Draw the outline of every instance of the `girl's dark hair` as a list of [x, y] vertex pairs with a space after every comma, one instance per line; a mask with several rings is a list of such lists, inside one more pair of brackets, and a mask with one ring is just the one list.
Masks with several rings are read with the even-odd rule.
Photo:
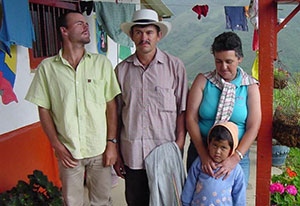
[[211, 47], [211, 53], [214, 54], [216, 53], [214, 52], [219, 52], [223, 51], [234, 50], [238, 58], [243, 57], [242, 45], [241, 40], [237, 34], [233, 32], [224, 32], [215, 38], [213, 43]]
[[233, 139], [231, 134], [229, 130], [225, 127], [221, 125], [217, 125], [210, 131], [208, 139], [210, 143], [212, 140], [219, 141], [227, 140], [232, 150], [233, 148]]

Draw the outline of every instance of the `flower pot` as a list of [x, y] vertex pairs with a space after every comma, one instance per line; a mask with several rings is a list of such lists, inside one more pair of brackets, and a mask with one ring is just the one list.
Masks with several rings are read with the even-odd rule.
[[285, 88], [288, 84], [288, 78], [284, 79], [282, 79], [274, 78], [274, 88], [277, 89], [281, 89]]
[[290, 150], [290, 148], [286, 146], [282, 145], [273, 145], [272, 148], [272, 166], [280, 166], [284, 165], [285, 161], [286, 158]]
[[293, 113], [287, 113], [283, 112], [282, 108], [278, 107], [277, 107], [274, 114], [273, 119], [273, 129], [272, 134], [273, 134], [272, 138], [276, 139], [280, 144], [281, 145], [285, 145], [289, 147], [296, 147], [300, 148], [300, 128], [299, 124], [300, 120], [300, 115], [296, 111], [293, 115]]

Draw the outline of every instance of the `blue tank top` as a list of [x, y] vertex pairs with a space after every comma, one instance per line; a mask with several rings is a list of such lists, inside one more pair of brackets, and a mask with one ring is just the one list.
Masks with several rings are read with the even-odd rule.
[[[203, 98], [199, 110], [199, 125], [204, 144], [208, 143], [207, 142], [207, 136], [210, 129], [213, 125], [215, 121], [219, 99], [222, 91], [213, 84], [208, 79], [203, 93]], [[230, 121], [234, 122], [238, 126], [239, 132], [239, 140], [241, 139], [245, 132], [246, 127], [246, 123], [248, 112], [247, 104], [248, 86], [241, 86], [241, 78], [240, 71], [239, 68], [237, 72], [237, 76], [231, 83], [236, 84], [236, 93], [235, 102], [232, 115]]]

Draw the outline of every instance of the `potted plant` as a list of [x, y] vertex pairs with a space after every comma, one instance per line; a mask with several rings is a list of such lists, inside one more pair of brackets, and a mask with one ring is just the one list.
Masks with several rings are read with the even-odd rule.
[[274, 73], [273, 71], [274, 77], [274, 88], [277, 89], [281, 89], [285, 88], [288, 84], [289, 73], [281, 67], [276, 67], [278, 68], [274, 68]]
[[40, 206], [44, 205], [51, 206], [59, 206], [63, 205], [63, 201], [62, 197], [61, 190], [57, 187], [51, 182], [49, 182], [47, 177], [39, 170], [35, 170], [32, 175], [28, 175], [29, 183], [20, 180], [17, 185], [10, 190], [0, 194], [0, 205], [25, 205]]
[[297, 173], [289, 168], [287, 167], [282, 174], [278, 175], [273, 175], [272, 178], [272, 184], [270, 185], [271, 199], [271, 205], [284, 205], [289, 206], [300, 205], [300, 191], [298, 192], [300, 181]]
[[274, 94], [273, 107], [275, 109], [273, 117], [273, 138], [277, 140], [280, 144], [285, 145], [289, 147], [300, 147], [300, 72], [294, 74], [291, 78], [287, 87], [283, 89], [279, 90], [274, 90]]
[[297, 175], [300, 174], [300, 149], [298, 148], [291, 148], [291, 151], [287, 159], [286, 164], [283, 168], [281, 174], [277, 175], [272, 175], [272, 182], [270, 185], [271, 201], [271, 205], [273, 206], [278, 205], [292, 206], [296, 205], [300, 205], [300, 177]]
[[276, 166], [279, 167], [284, 165], [285, 163], [286, 158], [288, 155], [290, 151], [290, 148], [288, 146], [282, 145], [275, 139], [272, 139], [272, 166]]

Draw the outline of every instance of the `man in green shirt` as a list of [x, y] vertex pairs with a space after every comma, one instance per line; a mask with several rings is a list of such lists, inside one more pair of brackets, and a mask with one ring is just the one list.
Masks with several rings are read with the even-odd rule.
[[90, 43], [90, 37], [88, 25], [84, 16], [77, 12], [70, 12], [60, 17], [58, 24], [63, 43], [63, 47], [56, 56], [45, 59], [39, 66], [25, 99], [37, 105], [42, 126], [49, 139], [58, 159], [60, 177], [62, 182], [63, 196], [66, 205], [83, 205], [84, 183], [84, 175], [86, 172], [86, 181], [89, 191], [90, 205], [111, 205], [111, 166], [116, 162], [117, 154], [116, 142], [117, 128], [117, 113], [115, 97], [121, 92], [110, 61], [105, 56], [101, 55], [88, 53], [84, 48], [85, 44]]

